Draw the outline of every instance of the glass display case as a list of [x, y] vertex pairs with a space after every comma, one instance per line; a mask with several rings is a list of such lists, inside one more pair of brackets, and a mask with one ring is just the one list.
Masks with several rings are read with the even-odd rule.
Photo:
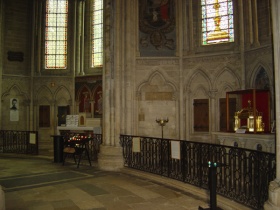
[[[245, 90], [231, 91], [226, 93], [226, 112], [227, 132], [235, 132], [241, 129], [246, 131], [246, 133], [266, 133], [270, 132], [270, 94], [269, 90], [251, 89]], [[234, 112], [231, 110], [235, 110]]]

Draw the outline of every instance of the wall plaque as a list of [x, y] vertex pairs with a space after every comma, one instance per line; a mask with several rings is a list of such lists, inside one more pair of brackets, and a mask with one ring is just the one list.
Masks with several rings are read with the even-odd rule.
[[7, 54], [8, 56], [7, 57], [9, 61], [16, 61], [23, 62], [24, 58], [24, 53], [22, 52], [18, 52], [8, 51]]

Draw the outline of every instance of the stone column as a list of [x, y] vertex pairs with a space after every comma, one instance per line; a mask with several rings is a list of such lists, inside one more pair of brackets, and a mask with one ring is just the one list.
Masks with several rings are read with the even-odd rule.
[[74, 18], [75, 20], [76, 33], [75, 48], [76, 55], [75, 60], [75, 65], [76, 63], [75, 69], [76, 75], [82, 75], [81, 72], [81, 43], [82, 29], [81, 24], [82, 26], [82, 14], [83, 4], [84, 2], [79, 0], [76, 5], [76, 14], [75, 12], [76, 17]]
[[[210, 99], [209, 104], [210, 108], [209, 111], [210, 109], [209, 118], [209, 132], [212, 132], [210, 133], [217, 131], [216, 129], [217, 125], [215, 122], [217, 121], [216, 116], [218, 116], [218, 114], [216, 112], [216, 96], [218, 91], [215, 89], [213, 89], [209, 91], [209, 97]], [[214, 139], [212, 134], [212, 143], [217, 143], [215, 137]]]
[[103, 77], [103, 123], [102, 127], [103, 143], [101, 146], [98, 161], [98, 165], [101, 170], [114, 171], [120, 170], [123, 166], [122, 148], [120, 146], [119, 142], [121, 123], [121, 102], [121, 91], [123, 82], [121, 75], [124, 70], [123, 62], [124, 54], [123, 52], [125, 35], [123, 34], [124, 28], [125, 4], [126, 0], [105, 0], [103, 5], [104, 11], [104, 57], [105, 57], [103, 66], [104, 70]]
[[[184, 63], [183, 59], [184, 43], [184, 33], [185, 35], [183, 28], [179, 27], [178, 26], [178, 31], [179, 37], [178, 35], [177, 42], [178, 48], [177, 53], [179, 57], [179, 83], [180, 85], [178, 97], [176, 101], [177, 102], [178, 100], [178, 106], [175, 108], [179, 109], [176, 116], [179, 127], [179, 139], [185, 139], [185, 119], [187, 119], [188, 118], [184, 118], [185, 114], [184, 107]], [[186, 7], [185, 2], [183, 3], [180, 1], [178, 1], [178, 5], [176, 9], [178, 9], [177, 20], [178, 21], [178, 25], [182, 25], [185, 23], [184, 18], [184, 14], [183, 14], [181, 9], [178, 8], [180, 8]]]
[[252, 2], [252, 13], [253, 21], [252, 19], [253, 23], [253, 34], [254, 40], [253, 45], [256, 46], [260, 46], [259, 39], [258, 23], [258, 19], [257, 16], [258, 18], [257, 9], [257, 2], [258, 1], [254, 0]]
[[280, 129], [280, 83], [279, 85], [280, 79], [280, 65], [279, 61], [280, 53], [280, 18], [279, 14], [280, 10], [280, 1], [278, 0], [271, 0], [272, 20], [273, 35], [274, 55], [275, 88], [275, 98], [276, 106], [275, 104], [276, 112], [275, 110], [276, 128], [276, 178], [270, 183], [269, 190], [269, 198], [266, 202], [264, 206], [264, 210], [279, 210], [280, 208], [280, 164], [279, 166], [280, 160], [280, 137], [279, 133]]
[[[3, 28], [3, 1], [0, 1], [0, 55], [3, 55], [3, 44], [2, 46], [3, 40], [2, 42], [3, 32], [4, 31]], [[0, 56], [0, 76], [1, 74], [0, 81], [0, 93], [2, 93], [2, 78], [3, 68], [3, 64], [2, 57], [4, 56]], [[0, 110], [2, 110], [2, 99], [1, 97], [0, 104]], [[1, 111], [0, 114], [0, 119], [2, 119], [2, 113]], [[0, 127], [2, 127], [2, 120], [0, 122]]]
[[[240, 26], [239, 32], [240, 46], [241, 62], [241, 66], [242, 72], [241, 76], [242, 82], [242, 89], [245, 89], [246, 87], [246, 71], [245, 62], [245, 44], [244, 19], [244, 13], [240, 12], [238, 15], [239, 21], [239, 28]], [[238, 9], [239, 11], [243, 11], [244, 7], [243, 4], [244, 4], [243, 0], [239, 0], [238, 5]], [[251, 7], [248, 7], [249, 11], [251, 11]], [[252, 1], [248, 1], [250, 5], [251, 2]], [[251, 28], [250, 25], [249, 28]], [[249, 18], [251, 18], [250, 16]]]
[[80, 52], [80, 75], [85, 75], [84, 68], [84, 40], [85, 22], [84, 24], [85, 20], [85, 2], [86, 1], [82, 0], [79, 3], [81, 8], [79, 9], [81, 10], [79, 20], [81, 22], [80, 25], [80, 31], [81, 29], [80, 38], [80, 50], [79, 48]]

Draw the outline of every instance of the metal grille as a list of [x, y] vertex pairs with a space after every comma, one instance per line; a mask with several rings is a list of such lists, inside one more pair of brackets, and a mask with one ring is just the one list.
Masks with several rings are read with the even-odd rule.
[[208, 161], [221, 163], [222, 167], [217, 167], [217, 193], [223, 196], [236, 201], [254, 209], [263, 209], [264, 202], [268, 199], [268, 188], [269, 184], [276, 176], [276, 165], [275, 154], [260, 151], [228, 146], [195, 142], [187, 141], [180, 141], [180, 159], [171, 158], [171, 140], [165, 139], [145, 137], [140, 137], [140, 152], [133, 152], [132, 145], [133, 136], [120, 135], [120, 143], [123, 148], [124, 166], [156, 174], [174, 179], [203, 188], [208, 189]]
[[98, 154], [100, 150], [100, 146], [102, 143], [102, 134], [94, 134], [93, 140], [89, 142], [89, 155], [91, 160], [93, 161], [97, 161], [98, 159]]
[[[4, 153], [8, 153], [29, 154], [38, 154], [38, 133], [34, 131], [20, 131], [4, 130], [0, 130], [0, 152]], [[36, 138], [34, 144], [31, 140], [30, 134], [35, 134]]]

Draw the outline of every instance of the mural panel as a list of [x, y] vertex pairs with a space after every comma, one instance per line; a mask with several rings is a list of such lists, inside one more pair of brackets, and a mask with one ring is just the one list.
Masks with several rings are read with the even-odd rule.
[[176, 47], [175, 14], [175, 0], [139, 0], [139, 48], [141, 56], [174, 56]]

